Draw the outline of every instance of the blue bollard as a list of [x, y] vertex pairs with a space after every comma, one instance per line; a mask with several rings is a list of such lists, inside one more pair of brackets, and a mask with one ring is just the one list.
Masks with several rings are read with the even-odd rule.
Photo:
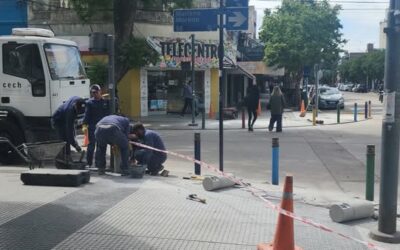
[[[194, 151], [195, 159], [199, 161], [201, 160], [201, 142], [200, 133], [195, 133], [194, 136]], [[194, 169], [195, 175], [201, 175], [201, 168], [200, 164], [196, 163], [195, 164]]]
[[354, 103], [354, 122], [357, 122], [358, 109], [357, 108], [357, 103]]
[[279, 138], [272, 138], [272, 184], [275, 185], [279, 185]]

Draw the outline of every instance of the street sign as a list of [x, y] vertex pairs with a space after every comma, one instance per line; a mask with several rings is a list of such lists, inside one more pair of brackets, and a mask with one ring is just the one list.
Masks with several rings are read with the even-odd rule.
[[231, 31], [238, 30], [247, 30], [248, 28], [249, 16], [249, 12], [247, 7], [240, 7], [236, 8], [226, 8], [226, 29]]
[[[174, 32], [191, 32], [212, 31], [216, 31], [218, 28], [218, 20], [219, 8], [212, 9], [180, 9], [174, 11]], [[231, 7], [225, 9], [226, 19], [226, 29], [231, 31], [240, 30], [248, 30], [248, 22], [249, 12], [247, 7]]]
[[224, 7], [248, 7], [249, 3], [249, 1], [247, 0], [226, 0], [226, 6]]
[[218, 9], [180, 9], [174, 11], [174, 32], [185, 32], [206, 31], [216, 31], [218, 28]]

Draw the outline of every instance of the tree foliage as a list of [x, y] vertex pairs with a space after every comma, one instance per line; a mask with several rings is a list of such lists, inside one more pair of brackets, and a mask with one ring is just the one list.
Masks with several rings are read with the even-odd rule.
[[107, 82], [108, 70], [107, 63], [103, 62], [105, 61], [98, 60], [94, 60], [96, 61], [91, 62], [89, 68], [88, 66], [87, 73], [89, 78], [91, 82], [91, 84], [97, 84], [101, 86], [101, 87], [105, 87], [105, 83]]
[[282, 5], [276, 12], [266, 11], [260, 33], [260, 38], [265, 44], [265, 62], [269, 65], [273, 66], [284, 67], [286, 72], [290, 75], [292, 80], [297, 82], [301, 79], [304, 66], [312, 67], [315, 64], [324, 61], [326, 65], [335, 65], [339, 59], [340, 47], [346, 41], [342, 39], [341, 30], [342, 26], [338, 17], [340, 6], [330, 6], [326, 0], [320, 1], [301, 1], [283, 0]]
[[[133, 38], [133, 30], [136, 14], [138, 10], [149, 10], [170, 11], [175, 8], [186, 8], [191, 6], [193, 0], [71, 0], [75, 10], [83, 22], [89, 22], [94, 18], [105, 18], [109, 17], [114, 26], [115, 44], [116, 59], [115, 62], [115, 79], [117, 83], [130, 68], [144, 66], [145, 64], [154, 60], [154, 54], [150, 53], [149, 49], [143, 45], [144, 40]], [[130, 55], [124, 55], [127, 51]]]
[[384, 72], [385, 50], [378, 50], [365, 54], [358, 58], [348, 60], [344, 60], [339, 66], [338, 70], [342, 81], [346, 81], [358, 83], [363, 83], [372, 81], [376, 81], [382, 84], [384, 76]]

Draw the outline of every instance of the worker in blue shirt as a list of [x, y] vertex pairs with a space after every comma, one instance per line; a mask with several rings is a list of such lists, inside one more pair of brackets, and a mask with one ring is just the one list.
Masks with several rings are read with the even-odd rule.
[[[166, 153], [165, 153], [143, 148], [135, 151], [134, 157], [138, 164], [143, 165], [147, 165], [148, 172], [152, 175], [156, 175], [165, 168], [161, 165], [166, 161], [167, 157]], [[151, 147], [162, 150], [165, 150], [165, 146], [159, 134], [154, 131], [144, 128], [143, 124], [138, 124], [133, 125], [132, 132], [136, 137], [136, 138], [144, 144]]]
[[72, 145], [78, 152], [81, 152], [81, 149], [76, 140], [75, 127], [75, 121], [79, 114], [83, 114], [85, 110], [85, 100], [77, 96], [73, 96], [61, 105], [54, 113], [52, 117], [52, 126], [56, 129], [59, 139], [66, 142], [66, 155], [69, 156], [71, 155], [71, 150], [70, 146]]
[[124, 176], [129, 175], [129, 169], [128, 171], [129, 161], [129, 144], [130, 122], [128, 118], [122, 116], [114, 115], [110, 115], [103, 118], [97, 123], [95, 133], [95, 138], [97, 142], [97, 146], [95, 156], [95, 164], [99, 171], [100, 176], [105, 173], [106, 159], [106, 150], [108, 144], [115, 145], [119, 148], [121, 157], [121, 161], [120, 165], [121, 171], [121, 175]]
[[102, 97], [101, 88], [99, 85], [96, 84], [91, 86], [90, 91], [92, 98], [87, 101], [86, 105], [86, 109], [83, 121], [83, 128], [82, 126], [83, 131], [87, 130], [88, 134], [88, 141], [89, 141], [87, 149], [87, 153], [86, 157], [88, 166], [91, 167], [92, 165], [96, 142], [94, 132], [95, 134], [96, 125], [102, 118], [110, 114], [109, 102]]

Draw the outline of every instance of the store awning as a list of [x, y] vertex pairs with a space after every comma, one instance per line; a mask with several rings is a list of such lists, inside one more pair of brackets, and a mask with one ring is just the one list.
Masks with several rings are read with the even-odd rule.
[[248, 61], [244, 62], [240, 61], [242, 62], [237, 62], [237, 65], [246, 71], [253, 75], [259, 75], [278, 76], [284, 76], [284, 68], [268, 67], [264, 62], [260, 61]]
[[250, 72], [246, 70], [246, 69], [242, 67], [238, 64], [237, 64], [233, 67], [235, 68], [228, 69], [228, 74], [242, 74], [246, 76], [250, 79], [256, 79], [255, 75], [254, 75]]

